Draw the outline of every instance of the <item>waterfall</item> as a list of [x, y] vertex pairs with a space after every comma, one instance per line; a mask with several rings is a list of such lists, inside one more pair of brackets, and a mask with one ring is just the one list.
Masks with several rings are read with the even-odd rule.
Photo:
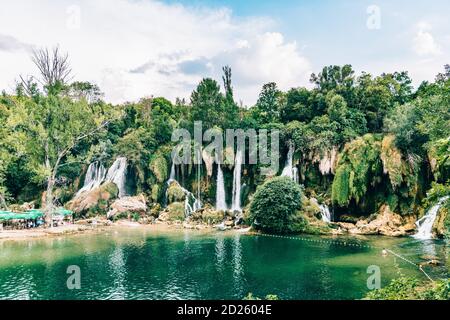
[[[168, 187], [169, 187], [171, 183], [176, 183], [180, 189], [184, 192], [185, 196], [185, 204], [184, 202], [185, 210], [185, 217], [189, 217], [192, 213], [200, 209], [201, 207], [201, 202], [194, 196], [195, 195], [183, 187], [181, 185], [176, 179], [176, 174], [175, 165], [173, 161], [170, 174], [169, 179], [167, 182]], [[197, 191], [199, 195], [199, 192], [200, 191], [199, 187]], [[168, 190], [166, 190], [166, 197], [167, 199], [167, 194]]]
[[242, 211], [241, 206], [240, 200], [241, 196], [241, 170], [242, 162], [243, 158], [241, 149], [238, 147], [235, 159], [235, 164], [233, 176], [233, 190], [232, 197], [233, 195], [232, 202], [232, 211]]
[[286, 164], [281, 174], [281, 176], [285, 176], [290, 178], [296, 182], [298, 183], [299, 181], [298, 169], [297, 168], [293, 166], [293, 165], [294, 145], [291, 141], [291, 143], [289, 143], [289, 151], [288, 151]]
[[224, 211], [227, 210], [225, 195], [225, 190], [223, 173], [221, 168], [221, 164], [217, 160], [217, 171], [216, 192], [216, 210], [220, 210]]
[[170, 185], [170, 182], [176, 180], [176, 177], [175, 164], [173, 161], [172, 164], [169, 178], [168, 182]]
[[319, 206], [322, 217], [322, 221], [327, 222], [325, 223], [330, 223], [332, 220], [332, 216], [328, 206], [324, 204], [323, 204], [319, 205]]
[[108, 170], [105, 180], [105, 182], [112, 182], [116, 184], [119, 190], [119, 198], [125, 196], [126, 194], [126, 179], [127, 159], [124, 157], [118, 157], [112, 165]]
[[432, 239], [432, 228], [434, 223], [437, 216], [437, 214], [441, 206], [449, 197], [450, 196], [446, 196], [441, 198], [440, 198], [437, 204], [432, 207], [426, 214], [425, 216], [424, 216], [415, 222], [418, 228], [418, 232], [413, 236], [414, 238], [423, 240]]
[[328, 223], [332, 222], [332, 215], [329, 208], [326, 204], [319, 204], [316, 198], [310, 198], [310, 202], [318, 206], [320, 210], [322, 221]]
[[100, 186], [103, 182], [112, 182], [116, 184], [119, 190], [119, 197], [122, 197], [126, 195], [126, 179], [127, 159], [124, 157], [118, 157], [114, 162], [107, 172], [105, 168], [101, 163], [97, 161], [90, 164], [87, 171], [85, 179], [84, 186], [77, 192], [77, 196], [84, 192], [89, 191]]
[[197, 175], [197, 195], [196, 199], [194, 196], [195, 202], [194, 200], [193, 208], [194, 212], [200, 209], [201, 209], [202, 205], [201, 200], [201, 174], [202, 158], [201, 147], [198, 151], [198, 156]]
[[84, 185], [77, 193], [77, 196], [84, 192], [86, 192], [98, 187], [99, 187], [104, 180], [105, 178], [106, 170], [100, 162], [96, 161], [89, 165], [85, 178]]

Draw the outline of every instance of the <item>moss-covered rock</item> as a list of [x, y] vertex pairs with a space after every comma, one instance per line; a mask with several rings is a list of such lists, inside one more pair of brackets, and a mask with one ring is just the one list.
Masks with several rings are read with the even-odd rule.
[[380, 158], [380, 151], [381, 143], [379, 137], [371, 134], [367, 134], [362, 137], [356, 139], [346, 145], [343, 152], [339, 156], [338, 164], [332, 187], [332, 201], [341, 206], [347, 206], [353, 198], [358, 203], [365, 195], [371, 183], [374, 183], [373, 179], [380, 175], [382, 164]]
[[117, 185], [111, 182], [108, 182], [95, 189], [82, 193], [78, 195], [67, 204], [67, 207], [75, 213], [75, 215], [82, 216], [87, 216], [106, 215], [107, 212], [110, 205], [118, 196], [119, 191]]
[[162, 221], [184, 221], [185, 219], [185, 206], [183, 202], [174, 202], [170, 204], [169, 204], [162, 214], [161, 213], [158, 219]]
[[209, 224], [216, 224], [222, 222], [225, 218], [226, 214], [224, 211], [220, 211], [216, 210], [215, 209], [210, 207], [206, 207], [199, 210], [191, 215], [190, 220], [195, 221], [200, 221]]
[[437, 217], [433, 226], [433, 230], [435, 234], [439, 237], [448, 238], [450, 238], [450, 219], [449, 208], [448, 208], [444, 206], [438, 210]]
[[182, 187], [175, 181], [172, 181], [167, 190], [167, 200], [169, 204], [175, 202], [181, 202], [185, 200], [186, 196], [186, 194]]

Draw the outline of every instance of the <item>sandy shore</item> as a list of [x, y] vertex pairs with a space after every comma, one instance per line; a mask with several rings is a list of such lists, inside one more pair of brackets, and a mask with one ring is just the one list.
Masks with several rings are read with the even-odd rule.
[[[134, 222], [122, 220], [108, 225], [102, 224], [95, 225], [89, 224], [90, 225], [76, 223], [74, 224], [67, 225], [50, 228], [40, 228], [20, 230], [4, 230], [0, 231], [0, 241], [15, 241], [35, 239], [52, 237], [63, 236], [78, 235], [86, 233], [102, 232], [113, 229], [124, 229], [143, 228], [157, 232], [164, 232], [185, 230], [182, 224], [157, 223], [145, 225]], [[196, 229], [195, 231], [207, 233], [217, 230], [212, 226], [206, 226], [200, 230]]]
[[103, 231], [109, 227], [103, 226], [96, 227], [76, 224], [67, 225], [50, 228], [40, 228], [20, 230], [4, 230], [0, 231], [0, 241], [23, 240], [35, 239], [42, 238], [65, 235], [69, 235], [78, 234], [89, 232], [99, 232]]

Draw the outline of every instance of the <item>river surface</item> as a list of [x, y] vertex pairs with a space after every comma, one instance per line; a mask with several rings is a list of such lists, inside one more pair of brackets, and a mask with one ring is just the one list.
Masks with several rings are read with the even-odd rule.
[[[369, 266], [379, 266], [382, 287], [400, 275], [410, 275], [426, 281], [425, 277], [416, 267], [390, 254], [384, 257], [381, 253], [383, 248], [388, 248], [415, 263], [421, 262], [423, 256], [435, 256], [444, 263], [438, 267], [424, 267], [433, 278], [448, 277], [450, 261], [446, 244], [441, 241], [423, 241], [410, 238], [395, 239], [375, 236], [360, 238], [335, 238], [314, 236], [280, 237], [240, 234], [236, 232], [204, 232], [184, 230], [168, 231], [155, 230], [151, 228], [123, 229], [110, 229], [103, 233], [34, 240], [0, 242], [0, 299], [241, 299], [250, 292], [257, 296], [275, 294], [281, 299], [361, 299], [368, 291], [367, 280], [370, 275], [367, 271]], [[69, 266], [79, 266], [81, 288], [69, 290], [67, 283]]]

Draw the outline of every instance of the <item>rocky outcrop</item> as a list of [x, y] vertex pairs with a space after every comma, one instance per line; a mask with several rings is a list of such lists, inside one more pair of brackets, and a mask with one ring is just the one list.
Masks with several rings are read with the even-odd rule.
[[147, 209], [146, 200], [142, 194], [138, 196], [128, 197], [123, 197], [114, 201], [110, 207], [110, 209], [107, 214], [107, 218], [112, 218], [122, 213], [127, 213], [132, 214], [136, 213], [142, 215], [146, 213]]
[[414, 217], [403, 217], [391, 211], [388, 205], [383, 205], [377, 215], [372, 219], [369, 218], [360, 220], [356, 223], [340, 222], [336, 223], [340, 229], [351, 234], [374, 235], [383, 235], [397, 237], [406, 235], [415, 230]]
[[433, 231], [436, 236], [440, 238], [444, 237], [448, 238], [450, 234], [450, 216], [448, 210], [445, 206], [443, 206], [438, 210], [436, 219], [433, 225]]
[[110, 202], [117, 198], [119, 192], [117, 186], [113, 183], [109, 182], [102, 185], [89, 191], [81, 193], [68, 203], [67, 207], [71, 210], [76, 214], [85, 214], [91, 211], [95, 210], [96, 213], [101, 213], [105, 214], [109, 206]]
[[209, 225], [219, 223], [223, 221], [225, 217], [226, 213], [224, 211], [220, 211], [213, 209], [215, 208], [208, 207], [204, 207], [195, 212], [190, 216], [189, 220], [192, 221], [203, 222], [209, 224]]
[[184, 221], [185, 217], [185, 206], [184, 202], [174, 202], [172, 203], [171, 203], [162, 211], [157, 219], [157, 221], [163, 222], [178, 221]]

